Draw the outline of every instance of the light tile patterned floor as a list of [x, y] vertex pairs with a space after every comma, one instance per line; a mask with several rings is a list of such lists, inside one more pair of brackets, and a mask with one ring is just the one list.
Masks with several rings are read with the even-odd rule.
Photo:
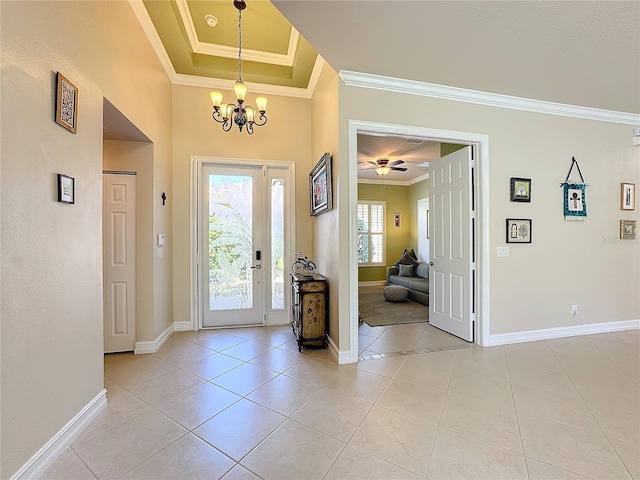
[[[72, 480], [95, 479], [319, 479], [432, 479], [640, 479], [640, 330], [487, 348], [473, 346], [362, 361], [354, 365], [337, 365], [326, 350], [307, 350], [299, 354], [289, 326], [175, 333], [156, 355], [121, 354], [105, 356], [105, 380], [109, 405], [42, 478]], [[430, 325], [361, 328], [361, 353], [377, 353], [445, 347], [447, 337], [438, 331], [435, 339], [429, 339]]]

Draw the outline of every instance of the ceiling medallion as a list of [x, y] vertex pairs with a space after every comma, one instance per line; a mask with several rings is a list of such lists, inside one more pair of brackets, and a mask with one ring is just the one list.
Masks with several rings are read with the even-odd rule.
[[[221, 123], [224, 131], [230, 131], [234, 122], [237, 125], [240, 133], [245, 125], [248, 134], [253, 134], [253, 126], [262, 126], [266, 124], [267, 120], [266, 111], [267, 99], [264, 97], [256, 97], [257, 112], [254, 107], [244, 104], [247, 88], [242, 80], [242, 10], [246, 9], [246, 4], [244, 0], [234, 0], [234, 6], [238, 11], [238, 79], [234, 86], [234, 90], [237, 100], [237, 104], [222, 104], [223, 94], [213, 90], [210, 95], [214, 110], [212, 117], [216, 122]], [[256, 120], [256, 113], [260, 114]]]

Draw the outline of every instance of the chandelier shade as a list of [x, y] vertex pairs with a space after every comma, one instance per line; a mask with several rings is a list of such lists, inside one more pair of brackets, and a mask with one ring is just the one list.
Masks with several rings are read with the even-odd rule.
[[241, 132], [245, 126], [248, 134], [252, 134], [254, 126], [262, 126], [266, 124], [267, 120], [266, 112], [267, 100], [265, 97], [256, 97], [257, 113], [255, 108], [249, 105], [244, 104], [247, 91], [247, 88], [242, 79], [242, 10], [246, 9], [246, 4], [244, 0], [234, 0], [234, 6], [238, 11], [238, 78], [233, 88], [236, 98], [236, 104], [231, 103], [227, 104], [222, 103], [223, 93], [216, 91], [209, 92], [213, 108], [212, 118], [217, 122], [222, 124], [223, 131], [230, 131], [233, 125], [236, 124]]

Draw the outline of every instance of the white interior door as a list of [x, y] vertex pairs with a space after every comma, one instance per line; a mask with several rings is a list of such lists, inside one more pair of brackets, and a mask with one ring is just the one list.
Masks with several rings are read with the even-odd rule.
[[135, 221], [136, 197], [135, 191], [136, 183], [136, 174], [103, 174], [103, 247], [104, 339], [104, 353], [134, 350], [136, 335], [135, 312], [136, 314]]
[[431, 163], [430, 178], [431, 183], [429, 224], [430, 236], [430, 291], [429, 320], [430, 324], [468, 341], [473, 341], [473, 295], [472, 280], [473, 270], [472, 233], [472, 204], [471, 187], [473, 162], [472, 147], [466, 147]]
[[264, 244], [265, 218], [263, 196], [263, 172], [261, 167], [253, 166], [239, 167], [207, 166], [202, 168], [201, 205], [201, 249], [203, 261], [201, 270], [202, 326], [208, 327], [264, 324], [264, 271]]

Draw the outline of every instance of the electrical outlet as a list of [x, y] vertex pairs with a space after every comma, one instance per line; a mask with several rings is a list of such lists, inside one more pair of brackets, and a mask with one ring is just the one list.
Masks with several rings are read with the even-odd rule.
[[571, 311], [572, 315], [579, 315], [578, 305], [572, 305], [572, 307]]

